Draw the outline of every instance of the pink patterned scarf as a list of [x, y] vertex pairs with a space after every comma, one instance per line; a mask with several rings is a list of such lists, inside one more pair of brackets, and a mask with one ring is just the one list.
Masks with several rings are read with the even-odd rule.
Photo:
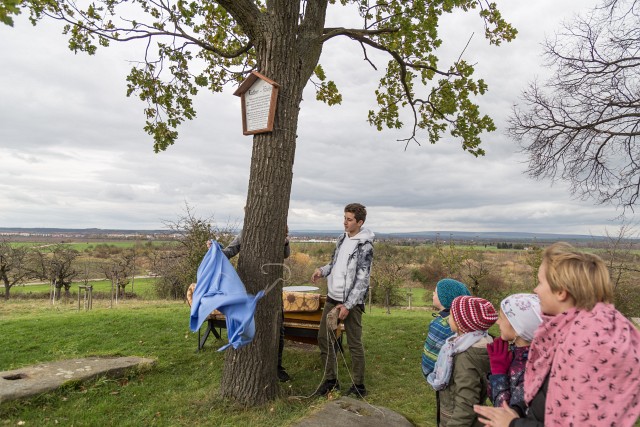
[[545, 426], [633, 426], [640, 413], [640, 332], [610, 304], [599, 303], [590, 311], [573, 309], [556, 316], [543, 316], [543, 322], [537, 330], [531, 345], [525, 372], [525, 400], [529, 405], [548, 375], [549, 385], [545, 403]]

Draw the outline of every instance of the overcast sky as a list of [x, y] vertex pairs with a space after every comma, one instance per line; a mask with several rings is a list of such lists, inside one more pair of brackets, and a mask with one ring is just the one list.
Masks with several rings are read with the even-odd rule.
[[[252, 138], [242, 135], [240, 101], [231, 88], [222, 94], [202, 93], [195, 101], [198, 117], [180, 128], [180, 141], [161, 154], [153, 153], [152, 140], [144, 131], [143, 103], [137, 98], [126, 98], [126, 78], [132, 62], [142, 57], [140, 46], [121, 44], [99, 50], [94, 57], [70, 52], [58, 23], [49, 22], [32, 27], [24, 14], [16, 19], [15, 27], [0, 26], [0, 227], [42, 227], [162, 229], [162, 220], [176, 219], [188, 201], [199, 218], [213, 216], [218, 223], [241, 223], [248, 182]], [[489, 93], [480, 99], [480, 106], [494, 119], [499, 131], [482, 136], [486, 157], [476, 158], [460, 149], [460, 142], [448, 137], [436, 144], [405, 145], [395, 140], [408, 136], [408, 130], [378, 132], [366, 123], [367, 111], [374, 107], [378, 75], [363, 59], [360, 46], [346, 41], [330, 41], [324, 48], [321, 63], [344, 95], [342, 105], [330, 107], [316, 101], [309, 87], [302, 104], [289, 217], [290, 229], [340, 229], [343, 204], [357, 200], [369, 208], [368, 227], [381, 232], [439, 230], [482, 231], [518, 231], [593, 234], [616, 230], [617, 210], [572, 198], [565, 183], [536, 182], [523, 174], [527, 164], [518, 147], [504, 135], [506, 120], [525, 85], [536, 77], [544, 78], [540, 43], [575, 13], [595, 3], [589, 0], [498, 1], [504, 17], [520, 31], [515, 42], [492, 48], [482, 36], [483, 29], [476, 12], [447, 17], [440, 25], [449, 57], [458, 56], [472, 32], [476, 32], [464, 57], [489, 84]], [[333, 14], [328, 26], [344, 23], [346, 14]], [[383, 70], [387, 59], [374, 57], [379, 70]]]

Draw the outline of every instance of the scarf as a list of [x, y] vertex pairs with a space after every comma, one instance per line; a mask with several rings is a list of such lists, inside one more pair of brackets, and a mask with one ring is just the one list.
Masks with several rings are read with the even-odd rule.
[[633, 426], [640, 413], [640, 332], [610, 304], [599, 303], [590, 311], [573, 308], [556, 316], [543, 316], [543, 322], [536, 332], [531, 345], [525, 372], [525, 402], [530, 403], [548, 376], [549, 384], [545, 402], [545, 426], [589, 425], [594, 426]]
[[427, 377], [427, 382], [437, 391], [443, 390], [448, 385], [453, 368], [453, 358], [455, 355], [463, 352], [480, 340], [488, 335], [487, 331], [473, 331], [460, 336], [456, 335], [448, 338], [439, 353], [434, 369]]

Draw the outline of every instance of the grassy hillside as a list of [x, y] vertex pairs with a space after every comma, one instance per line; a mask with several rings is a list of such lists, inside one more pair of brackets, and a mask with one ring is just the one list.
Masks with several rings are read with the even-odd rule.
[[[219, 398], [218, 391], [224, 354], [215, 351], [223, 342], [210, 338], [203, 352], [197, 353], [197, 335], [188, 331], [189, 308], [183, 303], [155, 301], [128, 301], [120, 303], [112, 309], [98, 307], [91, 311], [77, 311], [74, 304], [52, 306], [46, 303], [29, 300], [0, 301], [0, 320], [3, 326], [3, 344], [0, 348], [0, 370], [8, 370], [45, 361], [100, 355], [132, 355], [155, 358], [158, 364], [148, 372], [134, 373], [128, 379], [116, 380], [103, 379], [83, 384], [71, 384], [55, 392], [45, 394], [29, 400], [0, 404], [0, 425], [7, 425], [59, 425], [92, 426], [116, 424], [126, 426], [155, 425], [276, 426], [289, 425], [315, 409], [325, 398], [309, 398], [321, 381], [322, 368], [317, 347], [286, 344], [283, 362], [294, 380], [282, 385], [282, 398], [265, 407], [248, 409], [235, 407]], [[432, 319], [430, 311], [393, 310], [388, 316], [379, 307], [363, 316], [364, 330], [363, 339], [367, 354], [367, 386], [371, 394], [366, 398], [371, 404], [386, 406], [402, 414], [419, 426], [435, 426], [435, 396], [423, 379], [420, 368], [421, 351], [428, 322]], [[347, 385], [349, 380], [347, 369], [342, 365], [339, 369], [340, 379]]]

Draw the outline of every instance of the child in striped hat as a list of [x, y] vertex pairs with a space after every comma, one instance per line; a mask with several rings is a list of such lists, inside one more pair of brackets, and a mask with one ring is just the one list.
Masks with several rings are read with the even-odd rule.
[[498, 320], [498, 314], [490, 302], [481, 298], [470, 296], [459, 296], [452, 301], [449, 322], [451, 329], [457, 334], [447, 340], [440, 352], [433, 372], [428, 376], [427, 380], [435, 390], [440, 391], [439, 413], [441, 426], [454, 425], [481, 426], [473, 409], [473, 405], [484, 403], [487, 397], [487, 375], [490, 371], [490, 364], [486, 346], [493, 341], [486, 331]]

